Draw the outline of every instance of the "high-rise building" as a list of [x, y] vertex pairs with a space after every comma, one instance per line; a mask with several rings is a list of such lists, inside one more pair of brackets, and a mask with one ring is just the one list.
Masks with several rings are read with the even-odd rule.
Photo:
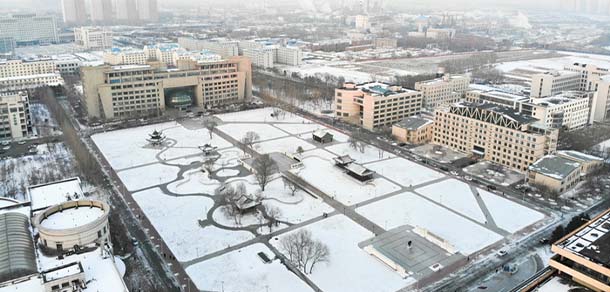
[[373, 130], [391, 126], [401, 121], [405, 118], [421, 114], [423, 97], [421, 92], [404, 88], [399, 86], [392, 86], [382, 83], [373, 82], [371, 83], [357, 85], [353, 83], [345, 83], [343, 87], [335, 90], [335, 107], [336, 117], [346, 122], [357, 125], [369, 130]]
[[133, 23], [138, 21], [138, 15], [137, 4], [136, 0], [117, 0], [115, 9], [116, 13], [116, 19], [121, 22], [126, 23]]
[[[245, 98], [251, 97], [252, 84], [251, 77], [251, 62], [246, 57], [234, 57], [226, 60], [214, 61], [206, 61], [183, 59], [178, 62], [178, 69], [167, 69], [159, 66], [160, 62], [137, 65], [110, 66], [106, 65], [100, 66], [82, 67], [81, 72], [84, 90], [83, 102], [89, 116], [105, 119], [122, 119], [141, 116], [158, 115], [163, 113], [167, 107], [175, 106], [174, 101], [180, 101], [185, 96], [189, 96], [193, 105], [202, 108], [210, 108], [218, 105], [243, 102]], [[182, 92], [189, 93], [176, 95]]]
[[155, 22], [159, 20], [158, 5], [157, 0], [138, 0], [137, 3], [137, 8], [139, 15], [139, 19], [140, 21], [151, 22]]
[[17, 44], [48, 43], [54, 43], [58, 42], [58, 38], [55, 18], [52, 16], [38, 16], [35, 14], [17, 14], [7, 17], [0, 17], [0, 37], [9, 37], [14, 39]]
[[113, 19], [113, 13], [112, 0], [91, 0], [91, 21], [98, 23], [110, 23]]
[[10, 91], [0, 93], [0, 140], [7, 139], [16, 139], [26, 137], [32, 133], [31, 117], [29, 107], [29, 99], [27, 91]]
[[75, 43], [79, 46], [88, 50], [106, 50], [112, 48], [113, 40], [113, 32], [102, 27], [82, 27], [74, 29]]
[[469, 89], [470, 79], [468, 76], [454, 75], [447, 74], [441, 78], [425, 81], [415, 83], [415, 89], [423, 93], [424, 100], [423, 105], [429, 109], [434, 109], [440, 105], [458, 102], [463, 96], [465, 92]]
[[85, 4], [85, 0], [62, 0], [62, 11], [64, 23], [73, 24], [84, 24], [87, 20], [87, 13]]

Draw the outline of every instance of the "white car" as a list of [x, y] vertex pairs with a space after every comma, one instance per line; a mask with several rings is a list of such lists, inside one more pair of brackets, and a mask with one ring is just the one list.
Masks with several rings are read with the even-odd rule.
[[508, 254], [508, 252], [506, 250], [502, 249], [498, 251], [497, 252], [496, 254], [500, 257], [502, 257]]
[[472, 177], [468, 176], [466, 176], [463, 178], [467, 181], [472, 181]]
[[451, 171], [450, 173], [455, 176], [458, 176], [460, 174], [456, 171]]

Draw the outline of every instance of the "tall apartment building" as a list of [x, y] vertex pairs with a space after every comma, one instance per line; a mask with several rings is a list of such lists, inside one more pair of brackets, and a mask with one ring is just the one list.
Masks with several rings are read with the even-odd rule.
[[59, 41], [57, 31], [55, 19], [53, 16], [38, 16], [35, 14], [16, 14], [8, 17], [0, 17], [0, 37], [6, 37], [13, 38], [17, 44], [56, 43]]
[[84, 24], [87, 20], [87, 13], [86, 9], [85, 0], [61, 0], [62, 7], [62, 11], [63, 19], [64, 23], [71, 24]]
[[517, 113], [512, 109], [492, 104], [478, 104], [462, 103], [435, 110], [434, 134], [431, 143], [445, 146], [463, 153], [479, 156], [487, 160], [521, 171], [526, 171], [530, 165], [545, 155], [554, 153], [557, 147], [558, 129], [551, 129], [540, 123], [535, 119], [529, 116]]
[[247, 49], [240, 49], [240, 55], [247, 57], [252, 61], [252, 65], [256, 67], [265, 68], [273, 68], [274, 64], [274, 51], [269, 49], [261, 48], [249, 48]]
[[211, 52], [219, 55], [223, 57], [223, 58], [227, 58], [239, 55], [239, 51], [238, 42], [229, 40], [222, 39], [210, 40], [202, 40], [190, 38], [184, 38], [182, 37], [178, 39], [178, 44], [182, 47], [188, 50], [192, 51], [196, 51], [207, 50]]
[[600, 78], [596, 83], [596, 90], [594, 99], [591, 107], [592, 117], [593, 121], [600, 122], [610, 117], [610, 75], [607, 75]]
[[415, 89], [422, 92], [424, 100], [422, 105], [426, 108], [433, 109], [441, 105], [453, 103], [460, 101], [464, 94], [469, 89], [470, 79], [468, 76], [446, 74], [441, 78], [425, 81], [415, 83]]
[[139, 15], [139, 20], [141, 21], [150, 22], [154, 22], [159, 20], [159, 18], [158, 5], [157, 0], [138, 0], [137, 3], [137, 8]]
[[29, 97], [27, 91], [10, 91], [6, 92], [0, 92], [0, 140], [15, 139], [26, 137], [32, 133], [31, 117], [29, 107]]
[[88, 50], [106, 50], [112, 48], [113, 42], [113, 32], [103, 27], [80, 27], [74, 29], [75, 43], [79, 46]]
[[139, 17], [137, 5], [137, 0], [116, 0], [115, 5], [115, 9], [116, 15], [115, 19], [123, 23], [134, 23], [138, 21]]
[[533, 98], [530, 102], [522, 103], [521, 112], [531, 116], [539, 120], [549, 128], [564, 128], [570, 130], [581, 128], [587, 126], [591, 121], [591, 114], [590, 107], [594, 97], [594, 92], [572, 91], [567, 91], [555, 96], [540, 98]]
[[382, 83], [373, 82], [364, 84], [357, 85], [353, 83], [345, 83], [343, 87], [335, 90], [335, 112], [337, 117], [349, 123], [361, 126], [366, 129], [373, 130], [385, 127], [390, 127], [406, 118], [420, 114], [422, 109], [423, 95], [418, 91], [412, 90], [397, 86], [393, 86]]
[[202, 61], [183, 59], [178, 62], [178, 69], [166, 69], [150, 64], [144, 65], [102, 66], [82, 67], [81, 72], [84, 90], [84, 103], [89, 116], [105, 119], [120, 119], [132, 117], [151, 115], [158, 115], [165, 111], [166, 106], [172, 106], [167, 101], [176, 90], [192, 92], [192, 100], [195, 107], [208, 108], [222, 104], [242, 102], [246, 98], [251, 97], [252, 84], [251, 77], [251, 63], [247, 58], [239, 57], [234, 57], [226, 60], [216, 61]]
[[301, 49], [297, 47], [283, 46], [279, 46], [274, 49], [274, 63], [284, 64], [292, 66], [301, 66], [303, 58], [303, 53]]
[[127, 48], [114, 48], [109, 51], [104, 52], [103, 57], [104, 63], [111, 65], [134, 65], [145, 64], [149, 59], [149, 57], [144, 50], [139, 49]]
[[91, 0], [91, 9], [90, 14], [92, 22], [100, 24], [107, 24], [112, 22], [113, 18], [113, 9], [112, 0]]
[[609, 75], [610, 73], [609, 69], [605, 68], [601, 68], [597, 66], [592, 64], [575, 63], [569, 66], [565, 66], [564, 70], [580, 74], [580, 81], [578, 91], [592, 91], [596, 90], [595, 85], [596, 83], [602, 76]]

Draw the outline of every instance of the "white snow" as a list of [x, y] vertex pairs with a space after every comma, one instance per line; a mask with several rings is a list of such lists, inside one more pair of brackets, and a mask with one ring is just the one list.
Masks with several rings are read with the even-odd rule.
[[391, 229], [405, 225], [418, 226], [427, 229], [446, 240], [456, 247], [462, 254], [467, 255], [471, 254], [488, 246], [502, 239], [501, 236], [452, 212], [436, 205], [412, 193], [407, 192], [365, 206], [357, 209], [359, 213], [368, 218], [380, 226], [386, 229]]
[[[373, 236], [370, 232], [355, 223], [343, 215], [338, 215], [301, 228], [311, 231], [313, 238], [326, 244], [329, 249], [330, 259], [328, 263], [321, 263], [315, 266], [312, 274], [307, 276], [313, 281], [324, 291], [376, 292], [395, 291], [412, 283], [412, 279], [403, 280], [397, 273], [358, 247], [358, 243], [368, 239]], [[272, 244], [282, 251], [279, 244], [280, 240], [272, 240]], [[280, 239], [289, 234], [281, 235]], [[297, 232], [298, 229], [290, 232]]]
[[133, 191], [170, 182], [176, 179], [180, 168], [173, 166], [169, 166], [157, 163], [155, 164], [125, 170], [118, 172], [118, 175], [129, 191]]
[[362, 164], [380, 160], [395, 157], [394, 155], [387, 152], [382, 152], [377, 148], [367, 145], [364, 152], [360, 152], [360, 151], [350, 147], [349, 143], [343, 143], [335, 145], [325, 148], [327, 150], [336, 154], [339, 156], [344, 155], [348, 155], [352, 158], [356, 160], [356, 162]]
[[245, 111], [216, 115], [216, 117], [220, 119], [224, 122], [255, 122], [290, 123], [298, 123], [309, 122], [309, 121], [295, 114], [286, 111], [286, 115], [277, 119], [271, 116], [273, 112], [273, 108], [269, 107], [265, 108]]
[[268, 206], [277, 207], [280, 211], [279, 219], [292, 223], [298, 223], [320, 216], [324, 213], [329, 213], [333, 211], [333, 208], [324, 203], [321, 199], [315, 198], [301, 190], [298, 190], [293, 197], [290, 190], [284, 187], [283, 180], [278, 178], [270, 182], [263, 194], [264, 198], [263, 205]]
[[82, 206], [78, 208], [74, 208], [64, 209], [63, 211], [54, 213], [49, 216], [45, 219], [41, 221], [41, 226], [45, 228], [57, 230], [61, 230], [65, 229], [74, 228], [85, 225], [92, 222], [101, 217], [105, 213], [102, 209], [95, 207], [90, 207]]
[[221, 169], [214, 174], [218, 176], [219, 177], [232, 177], [237, 175], [240, 173], [239, 170], [231, 169]]
[[507, 199], [501, 197], [486, 191], [479, 189], [480, 195], [492, 216], [497, 226], [512, 233], [516, 232], [544, 218], [543, 214]]
[[485, 223], [486, 219], [484, 214], [480, 208], [474, 194], [473, 194], [469, 185], [454, 179], [450, 179], [438, 183], [421, 188], [416, 190], [417, 192], [434, 201], [439, 203], [444, 206], [470, 218], [482, 223]]
[[288, 154], [296, 153], [297, 148], [301, 147], [305, 150], [311, 150], [316, 148], [315, 146], [307, 142], [295, 137], [290, 137], [273, 140], [256, 144], [254, 146], [258, 153], [262, 154], [276, 152]]
[[54, 205], [67, 201], [67, 197], [70, 196], [73, 200], [76, 193], [80, 199], [83, 197], [83, 192], [80, 185], [80, 179], [76, 178], [59, 182], [35, 186], [33, 186], [28, 188], [28, 192], [30, 196], [31, 204], [31, 208], [35, 210], [48, 207]]
[[316, 149], [308, 151], [307, 151], [303, 153], [303, 158], [313, 157], [317, 157], [330, 161], [337, 156], [337, 155], [322, 149]]
[[371, 169], [391, 180], [406, 187], [413, 186], [421, 184], [444, 177], [444, 175], [438, 172], [405, 159], [401, 158], [395, 158], [365, 165], [366, 167]]
[[575, 287], [569, 286], [571, 285], [561, 283], [561, 281], [566, 281], [561, 278], [556, 276], [550, 280], [539, 287], [536, 291], [539, 292], [568, 292], [572, 289]]
[[184, 173], [184, 177], [182, 180], [172, 183], [167, 186], [169, 191], [173, 193], [185, 195], [188, 194], [194, 194], [203, 193], [213, 195], [215, 190], [222, 185], [218, 181], [210, 179], [207, 174], [198, 169], [194, 169]]
[[317, 157], [310, 157], [303, 160], [304, 166], [297, 174], [308, 182], [332, 197], [347, 205], [351, 205], [389, 193], [399, 190], [400, 187], [382, 178], [377, 178], [365, 184], [363, 184], [346, 174], [331, 162]]
[[211, 291], [250, 292], [283, 292], [287, 291], [296, 292], [312, 291], [307, 285], [294, 274], [281, 264], [279, 260], [273, 260], [270, 264], [265, 264], [257, 254], [261, 252], [265, 253], [270, 259], [274, 259], [275, 255], [264, 245], [259, 243], [234, 251], [188, 267], [186, 271], [194, 282], [199, 290]]
[[187, 261], [225, 248], [253, 238], [251, 233], [243, 231], [229, 231], [210, 226], [203, 228], [199, 225], [199, 220], [205, 220], [207, 212], [213, 205], [213, 201], [209, 198], [197, 196], [183, 197], [173, 197], [163, 194], [160, 189], [155, 188], [134, 194], [133, 197], [144, 211], [148, 218], [179, 261]]
[[284, 137], [289, 135], [287, 133], [280, 130], [268, 124], [246, 124], [237, 123], [233, 124], [229, 124], [221, 125], [216, 128], [227, 134], [233, 138], [239, 141], [244, 137], [247, 132], [254, 132], [259, 135], [260, 139], [257, 141], [262, 141]]
[[[274, 124], [274, 126], [282, 130], [294, 135], [307, 133], [308, 134], [320, 129], [327, 129], [323, 126], [315, 123], [303, 123], [301, 124]], [[311, 137], [311, 134], [306, 136]]]

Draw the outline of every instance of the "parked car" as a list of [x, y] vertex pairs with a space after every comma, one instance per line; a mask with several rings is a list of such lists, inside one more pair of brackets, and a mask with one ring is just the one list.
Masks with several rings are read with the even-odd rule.
[[471, 176], [464, 176], [464, 179], [467, 181], [472, 181], [473, 180]]
[[502, 257], [508, 254], [508, 252], [506, 250], [502, 249], [496, 252], [496, 254], [500, 257]]

